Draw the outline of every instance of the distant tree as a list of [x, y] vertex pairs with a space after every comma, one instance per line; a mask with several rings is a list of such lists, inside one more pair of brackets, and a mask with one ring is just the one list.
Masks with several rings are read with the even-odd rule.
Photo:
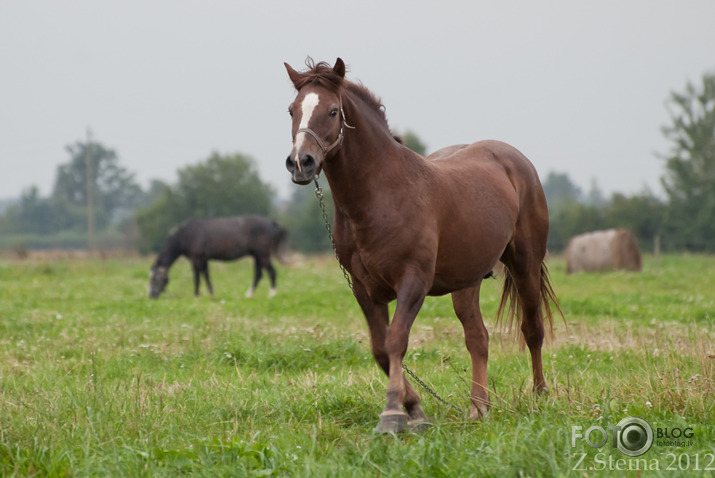
[[665, 222], [668, 241], [691, 250], [715, 250], [715, 73], [704, 74], [701, 87], [688, 82], [683, 93], [671, 92], [668, 104], [672, 124], [662, 128], [663, 133], [672, 143], [671, 151], [666, 157], [666, 173], [661, 180], [669, 199]]
[[17, 202], [17, 199], [13, 198], [11, 199], [0, 199], [0, 215], [4, 213], [7, 208], [11, 205]]
[[567, 245], [570, 238], [576, 235], [591, 231], [603, 229], [605, 225], [604, 218], [603, 209], [598, 206], [590, 205], [579, 202], [567, 203], [563, 203], [559, 208], [550, 209], [549, 214], [550, 225], [547, 246], [551, 251], [556, 252], [563, 250]]
[[[292, 247], [299, 251], [311, 253], [332, 251], [332, 245], [328, 236], [319, 203], [313, 187], [296, 187], [281, 216], [279, 221], [289, 232]], [[327, 215], [332, 228], [333, 214], [333, 205], [332, 198], [328, 186], [323, 186], [324, 202]]]
[[[95, 216], [97, 227], [101, 228], [117, 221], [135, 206], [135, 202], [142, 190], [135, 180], [134, 174], [129, 172], [120, 165], [116, 152], [94, 141], [89, 147], [89, 157], [92, 173], [91, 178], [94, 194]], [[70, 161], [59, 166], [51, 199], [58, 207], [64, 207], [61, 228], [86, 227], [87, 187], [87, 144], [78, 142], [65, 148], [70, 155]]]
[[275, 194], [272, 188], [261, 181], [253, 160], [246, 156], [239, 154], [221, 155], [215, 152], [205, 161], [178, 171], [179, 181], [174, 189], [175, 197], [184, 213], [194, 216], [216, 217], [251, 213], [266, 214], [270, 212], [273, 198]]
[[582, 196], [580, 188], [573, 183], [568, 174], [551, 171], [541, 183], [546, 197], [549, 210], [549, 235], [547, 245], [550, 251], [560, 251], [565, 247], [574, 229], [580, 229], [571, 223], [578, 218], [573, 209], [581, 209], [580, 201]]
[[591, 180], [590, 189], [583, 200], [587, 204], [597, 206], [604, 206], [607, 202], [603, 192], [597, 182], [595, 178]]
[[166, 194], [170, 187], [166, 182], [156, 179], [152, 179], [146, 191], [143, 191], [138, 204], [139, 207], [145, 207], [150, 205], [158, 200]]
[[266, 215], [271, 212], [273, 198], [275, 194], [271, 187], [260, 179], [253, 160], [249, 157], [239, 154], [222, 155], [214, 152], [207, 160], [180, 170], [178, 184], [166, 187], [158, 199], [148, 206], [137, 211], [135, 216], [140, 233], [139, 249], [143, 252], [155, 251], [159, 249], [172, 228], [195, 216], [208, 217], [232, 216], [252, 213]]
[[629, 197], [619, 193], [613, 194], [610, 200], [604, 207], [604, 224], [610, 228], [627, 228], [637, 237], [643, 249], [650, 249], [655, 236], [660, 234], [662, 230], [663, 220], [666, 205], [649, 191], [647, 190], [641, 193]]
[[9, 205], [5, 213], [0, 231], [10, 234], [15, 233], [26, 233], [45, 234], [54, 232], [55, 226], [55, 213], [52, 202], [46, 199], [40, 197], [38, 188], [35, 185], [22, 192], [20, 199], [15, 203]]
[[421, 140], [416, 133], [410, 130], [406, 130], [403, 134], [397, 134], [403, 140], [403, 144], [415, 152], [423, 156], [426, 156], [427, 147]]
[[[70, 156], [69, 161], [58, 166], [52, 195], [48, 198], [42, 198], [36, 186], [26, 189], [18, 201], [7, 208], [2, 223], [2, 230], [7, 233], [18, 234], [39, 234], [46, 235], [64, 231], [85, 232], [87, 225], [87, 145], [79, 142], [66, 148]], [[98, 230], [105, 229], [110, 225], [115, 225], [135, 205], [137, 198], [141, 196], [141, 189], [134, 180], [134, 176], [119, 164], [116, 153], [99, 143], [92, 143], [89, 151], [93, 174], [90, 179], [93, 186], [96, 224]]]
[[176, 199], [172, 188], [168, 188], [161, 197], [148, 206], [137, 210], [134, 216], [139, 233], [136, 246], [140, 252], [145, 253], [154, 252], [158, 251], [170, 232], [172, 230], [191, 216], [184, 213]]
[[571, 203], [581, 201], [582, 197], [582, 193], [579, 187], [573, 183], [567, 173], [559, 173], [551, 171], [542, 182], [542, 186], [548, 203], [550, 208], [556, 207], [559, 202], [564, 202]]

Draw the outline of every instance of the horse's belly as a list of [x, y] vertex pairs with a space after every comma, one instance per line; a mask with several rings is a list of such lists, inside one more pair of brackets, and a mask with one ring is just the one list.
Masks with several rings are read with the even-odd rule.
[[439, 276], [435, 276], [435, 279], [429, 292], [428, 295], [433, 296], [440, 296], [460, 290], [475, 286], [482, 279], [466, 281], [442, 280]]
[[439, 295], [473, 286], [477, 284], [493, 270], [511, 239], [509, 221], [505, 221], [505, 226], [491, 229], [487, 233], [482, 227], [467, 233], [468, 228], [464, 227], [464, 233], [460, 235], [452, 235], [448, 238], [444, 237], [440, 239], [440, 244], [436, 259], [434, 279], [430, 295]]
[[498, 257], [485, 257], [481, 260], [477, 262], [465, 263], [456, 268], [441, 267], [436, 270], [429, 295], [442, 295], [477, 285], [486, 276], [491, 272], [498, 261]]

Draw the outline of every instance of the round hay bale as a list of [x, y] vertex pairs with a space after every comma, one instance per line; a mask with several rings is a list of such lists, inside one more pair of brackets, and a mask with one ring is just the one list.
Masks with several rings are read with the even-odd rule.
[[642, 270], [641, 254], [636, 241], [631, 232], [626, 229], [610, 229], [601, 231], [595, 231], [575, 236], [570, 240], [565, 253], [567, 266], [566, 270], [567, 274], [582, 272], [601, 272], [616, 269], [621, 269], [631, 271], [638, 271]]

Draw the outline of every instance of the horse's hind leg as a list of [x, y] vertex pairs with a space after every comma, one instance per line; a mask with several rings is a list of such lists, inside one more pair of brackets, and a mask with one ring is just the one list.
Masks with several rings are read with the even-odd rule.
[[263, 262], [264, 268], [267, 272], [271, 283], [271, 288], [269, 293], [269, 297], [274, 297], [276, 294], [276, 273], [275, 269], [272, 264], [268, 255]]
[[254, 260], [254, 278], [251, 286], [248, 290], [245, 295], [246, 298], [250, 298], [252, 297], [259, 282], [262, 276], [262, 272], [263, 266], [262, 262], [259, 256], [255, 255], [257, 256], [253, 256]]
[[471, 409], [470, 418], [476, 419], [486, 414], [489, 406], [489, 398], [487, 378], [488, 346], [489, 341], [488, 332], [483, 322], [479, 305], [479, 295], [480, 285], [451, 293], [455, 312], [462, 324], [464, 329], [466, 346], [471, 356], [472, 366]]
[[210, 280], [208, 265], [208, 261], [204, 261], [202, 271], [201, 271], [204, 277], [209, 292], [212, 297], [214, 293], [213, 291], [212, 284]]
[[[544, 328], [541, 304], [541, 267], [544, 255], [534, 253], [529, 250], [529, 246], [524, 244], [523, 247], [508, 247], [502, 259], [509, 271], [510, 276], [505, 279], [505, 289], [510, 287], [516, 289], [518, 296], [517, 306], [521, 316], [521, 330], [531, 355], [533, 376], [533, 391], [549, 391], [543, 373], [542, 356], [541, 352], [544, 336]], [[521, 254], [514, 251], [522, 251]]]

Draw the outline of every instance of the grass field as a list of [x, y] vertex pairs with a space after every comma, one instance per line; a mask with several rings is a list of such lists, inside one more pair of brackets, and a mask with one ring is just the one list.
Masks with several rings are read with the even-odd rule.
[[[216, 296], [193, 299], [189, 264], [181, 259], [172, 270], [168, 290], [157, 302], [147, 299], [149, 259], [0, 262], [0, 470], [3, 476], [450, 476], [712, 476], [715, 469], [715, 326], [715, 257], [690, 255], [646, 257], [644, 272], [566, 276], [562, 259], [550, 260], [551, 277], [568, 325], [558, 319], [544, 352], [545, 372], [552, 392], [546, 396], [532, 396], [529, 356], [510, 335], [492, 332], [489, 367], [492, 409], [479, 423], [439, 403], [422, 390], [423, 406], [435, 425], [420, 434], [376, 435], [373, 431], [384, 403], [386, 380], [371, 357], [366, 325], [333, 257], [309, 257], [302, 266], [279, 268], [278, 296], [268, 300], [268, 283], [261, 283], [253, 300], [243, 298], [252, 274], [252, 263], [211, 263]], [[427, 299], [413, 330], [405, 363], [448, 400], [468, 410], [469, 359], [448, 297]], [[632, 459], [612, 447], [609, 428], [628, 416], [644, 417], [661, 436], [645, 455]], [[482, 289], [482, 309], [491, 329], [502, 280], [492, 280]], [[609, 442], [596, 449], [571, 433], [574, 426], [584, 432], [594, 425], [605, 429]], [[662, 440], [677, 434], [679, 443]], [[589, 440], [601, 441], [598, 429]]]

